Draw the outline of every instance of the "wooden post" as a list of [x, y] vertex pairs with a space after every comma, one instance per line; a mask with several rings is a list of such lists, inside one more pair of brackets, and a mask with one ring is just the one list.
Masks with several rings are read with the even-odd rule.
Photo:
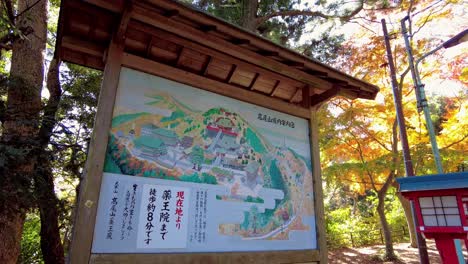
[[326, 240], [325, 222], [324, 217], [323, 193], [322, 188], [322, 183], [320, 162], [318, 126], [318, 121], [317, 112], [318, 108], [311, 108], [310, 123], [310, 134], [311, 156], [312, 168], [313, 184], [314, 198], [315, 212], [317, 237], [317, 241], [318, 247], [320, 254], [320, 264], [327, 264], [328, 258]]
[[354, 242], [353, 235], [354, 234], [350, 233], [351, 241], [353, 249], [355, 247]]
[[80, 193], [77, 216], [75, 220], [74, 229], [69, 258], [69, 263], [88, 263], [90, 256], [97, 210], [99, 195], [103, 172], [103, 168], [107, 146], [108, 138], [108, 134], [111, 124], [116, 94], [119, 80], [124, 45], [113, 42], [109, 46], [106, 65], [104, 71], [104, 76], [101, 87], [95, 120], [100, 122], [95, 122], [88, 156], [80, 188]]
[[381, 237], [381, 243], [384, 244], [384, 240], [383, 236], [382, 229], [379, 229], [380, 239]]

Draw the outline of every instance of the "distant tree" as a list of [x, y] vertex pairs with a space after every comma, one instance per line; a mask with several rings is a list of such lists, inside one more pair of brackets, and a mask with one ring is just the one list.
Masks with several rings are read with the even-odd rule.
[[194, 169], [200, 170], [200, 167], [204, 160], [204, 152], [202, 148], [198, 146], [194, 146], [196, 147], [193, 147], [191, 154], [190, 152], [190, 157], [192, 162], [194, 165]]
[[[261, 35], [279, 44], [287, 46], [294, 47], [304, 34], [315, 29], [328, 24], [329, 30], [325, 30], [322, 35], [312, 40], [307, 41], [298, 47], [298, 51], [302, 51], [307, 56], [311, 56], [324, 62], [333, 62], [336, 58], [336, 49], [340, 46], [343, 39], [341, 35], [336, 36], [330, 35], [331, 30], [335, 25], [346, 22], [355, 17], [358, 13], [364, 9], [372, 10], [387, 9], [390, 5], [389, 1], [383, 0], [375, 0], [367, 1], [361, 0], [350, 2], [345, 0], [331, 1], [317, 1], [313, 2], [297, 0], [265, 0], [261, 1], [241, 0], [185, 0], [211, 13], [245, 29]], [[313, 28], [308, 30], [307, 25]]]
[[[431, 50], [435, 44], [433, 39], [419, 38], [417, 33], [425, 26], [447, 16], [453, 11], [454, 3], [444, 2], [402, 1], [399, 6], [382, 13], [368, 12], [365, 18], [358, 21], [363, 25], [359, 39], [352, 39], [343, 44], [346, 51], [341, 58], [340, 68], [380, 87], [381, 100], [379, 102], [359, 100], [352, 101], [341, 98], [331, 101], [330, 106], [322, 108], [320, 122], [321, 132], [322, 160], [326, 166], [323, 171], [329, 186], [339, 185], [339, 188], [346, 188], [352, 193], [364, 194], [369, 190], [373, 190], [377, 196], [377, 204], [376, 209], [383, 231], [386, 247], [386, 256], [390, 259], [395, 258], [390, 227], [387, 219], [385, 206], [387, 194], [395, 184], [394, 178], [404, 175], [401, 151], [399, 147], [398, 130], [395, 114], [392, 91], [390, 85], [384, 44], [382, 40], [380, 23], [375, 23], [375, 16], [388, 16], [392, 17], [409, 14], [419, 9], [423, 11], [412, 19], [412, 37], [419, 48], [417, 56]], [[417, 174], [429, 174], [435, 172], [430, 153], [427, 131], [420, 115], [417, 110], [413, 86], [409, 78], [405, 52], [399, 26], [392, 31], [397, 40], [392, 40], [392, 50], [396, 62], [398, 78], [398, 95], [404, 106], [405, 121], [407, 122], [408, 134], [414, 166]], [[466, 143], [465, 136], [452, 138], [452, 144], [448, 143], [449, 136], [439, 138], [447, 143], [441, 147], [461, 150]], [[409, 202], [397, 193], [408, 221], [408, 228], [413, 229], [413, 224]], [[443, 117], [440, 121], [441, 133], [449, 127], [444, 127]], [[412, 244], [416, 245], [414, 229], [412, 231]], [[453, 159], [458, 161], [462, 158], [454, 153]], [[463, 100], [456, 100], [458, 106], [463, 106]], [[451, 110], [457, 113], [456, 107]], [[367, 45], [362, 45], [364, 40]]]

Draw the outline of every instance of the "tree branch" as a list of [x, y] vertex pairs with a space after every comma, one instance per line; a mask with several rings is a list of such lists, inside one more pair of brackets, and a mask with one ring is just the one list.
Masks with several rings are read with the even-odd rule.
[[52, 134], [53, 129], [56, 125], [57, 122], [55, 116], [57, 112], [62, 93], [59, 78], [59, 69], [60, 63], [57, 59], [53, 59], [50, 64], [48, 73], [47, 78], [47, 88], [49, 91], [50, 96], [47, 105], [45, 106], [43, 119], [42, 124], [39, 131], [39, 138], [42, 149], [50, 142], [50, 138]]
[[272, 18], [277, 17], [286, 17], [286, 16], [290, 17], [305, 16], [314, 17], [318, 17], [326, 19], [337, 18], [343, 21], [347, 21], [358, 13], [363, 9], [364, 3], [363, 1], [359, 1], [359, 6], [347, 15], [330, 15], [323, 13], [319, 11], [303, 10], [283, 10], [270, 13], [268, 15], [262, 16], [257, 18], [255, 23], [257, 27]]
[[11, 50], [13, 42], [32, 33], [34, 31], [32, 27], [28, 26], [29, 27], [20, 27], [19, 29], [19, 33], [12, 32], [0, 38], [0, 51], [3, 50]]
[[37, 0], [37, 1], [30, 6], [29, 6], [22, 11], [18, 14], [15, 16], [14, 17], [14, 18], [18, 18], [19, 17], [34, 7], [38, 4], [40, 4], [38, 3], [44, 0]]
[[468, 139], [468, 134], [467, 134], [465, 135], [461, 138], [461, 139], [451, 143], [451, 144], [448, 145], [440, 149], [443, 150], [447, 149], [449, 148], [464, 141], [467, 137]]

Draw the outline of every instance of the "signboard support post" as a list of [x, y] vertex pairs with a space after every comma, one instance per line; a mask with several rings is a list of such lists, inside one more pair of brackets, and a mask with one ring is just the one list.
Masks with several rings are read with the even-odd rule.
[[[305, 263], [327, 263], [327, 255], [322, 184], [318, 139], [318, 109], [323, 102], [338, 94], [354, 98], [374, 99], [378, 88], [310, 60], [297, 56], [289, 51], [191, 8], [169, 0], [141, 2], [128, 0], [111, 5], [98, 1], [63, 0], [56, 55], [66, 61], [104, 71], [93, 133], [79, 193], [69, 263]], [[237, 40], [241, 40], [255, 49], [238, 46]], [[77, 13], [72, 16], [64, 12], [67, 7]], [[301, 69], [290, 67], [292, 63], [303, 65]], [[90, 17], [99, 19], [100, 23], [89, 22]]]
[[324, 210], [323, 197], [322, 184], [321, 171], [320, 160], [319, 139], [318, 120], [317, 113], [318, 107], [313, 107], [315, 108], [311, 108], [310, 129], [310, 143], [311, 149], [312, 171], [313, 180], [314, 196], [315, 213], [317, 224], [316, 223], [317, 232], [317, 236], [318, 246], [320, 254], [320, 263], [326, 264], [328, 259], [326, 240], [325, 234], [326, 234], [325, 228]]
[[123, 45], [112, 41], [107, 52], [107, 57], [106, 66], [104, 71], [102, 84], [100, 92], [94, 128], [86, 164], [80, 188], [79, 204], [74, 226], [73, 241], [71, 247], [69, 259], [71, 263], [88, 263], [90, 257], [93, 234], [100, 188], [102, 180], [104, 160], [107, 147], [107, 143], [109, 135], [108, 131], [111, 125], [113, 109], [118, 85], [123, 53]]

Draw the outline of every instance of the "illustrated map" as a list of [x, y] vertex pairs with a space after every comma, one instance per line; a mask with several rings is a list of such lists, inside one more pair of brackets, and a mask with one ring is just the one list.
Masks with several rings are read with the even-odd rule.
[[122, 76], [129, 76], [126, 80], [126, 89], [119, 88], [115, 104], [106, 157], [104, 172], [165, 180], [195, 183], [201, 186], [215, 186], [223, 191], [208, 194], [218, 202], [237, 206], [232, 209], [237, 216], [231, 221], [224, 219], [215, 227], [219, 236], [236, 236], [244, 240], [289, 240], [291, 232], [301, 232], [307, 235], [315, 232], [314, 222], [309, 221], [314, 217], [313, 194], [308, 121], [295, 117], [160, 78], [123, 68]]

